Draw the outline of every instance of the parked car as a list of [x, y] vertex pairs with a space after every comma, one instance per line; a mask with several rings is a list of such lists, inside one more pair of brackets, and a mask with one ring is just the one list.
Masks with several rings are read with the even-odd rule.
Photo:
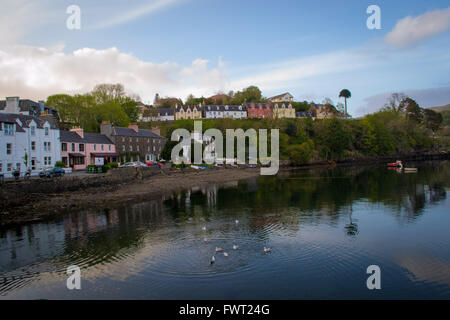
[[53, 167], [55, 168], [47, 168], [40, 172], [39, 175], [40, 178], [47, 178], [60, 177], [64, 176], [65, 172], [64, 169], [57, 167]]
[[137, 161], [138, 162], [130, 162], [124, 163], [124, 164], [120, 166], [120, 168], [135, 167], [146, 167], [147, 165], [145, 163]]
[[146, 162], [145, 164], [148, 166], [162, 166], [162, 164], [157, 162]]

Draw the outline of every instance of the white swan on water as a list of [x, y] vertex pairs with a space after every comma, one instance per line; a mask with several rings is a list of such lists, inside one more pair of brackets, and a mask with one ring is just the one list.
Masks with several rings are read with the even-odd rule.
[[210, 261], [210, 264], [213, 264], [215, 261], [215, 256], [213, 255]]
[[218, 247], [216, 247], [215, 250], [216, 252], [220, 252], [224, 250], [223, 249]]
[[271, 251], [271, 248], [268, 248], [264, 247], [264, 253], [267, 253]]
[[233, 250], [237, 250], [238, 248], [238, 246], [237, 245], [233, 245]]
[[224, 257], [228, 257], [228, 253], [226, 252], [223, 253]]
[[204, 231], [206, 231], [206, 226], [203, 226], [202, 229]]

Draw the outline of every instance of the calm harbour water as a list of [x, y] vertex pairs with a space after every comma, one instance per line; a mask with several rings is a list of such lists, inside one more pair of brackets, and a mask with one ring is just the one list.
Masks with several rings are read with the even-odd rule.
[[[275, 177], [264, 177], [186, 191], [159, 199], [111, 210], [74, 213], [49, 221], [0, 230], [0, 299], [302, 299], [367, 298], [371, 299], [450, 298], [450, 162], [445, 162], [417, 163], [418, 173], [397, 173], [384, 167], [324, 169], [283, 173]], [[366, 267], [374, 264], [381, 267], [381, 290], [368, 290], [366, 286]], [[66, 267], [77, 264], [81, 269], [81, 290], [67, 290], [66, 285]], [[222, 247], [230, 256], [217, 253], [215, 265], [209, 264], [216, 247]], [[265, 255], [263, 247], [269, 247], [273, 250]], [[232, 250], [233, 245], [239, 246], [238, 250]]]

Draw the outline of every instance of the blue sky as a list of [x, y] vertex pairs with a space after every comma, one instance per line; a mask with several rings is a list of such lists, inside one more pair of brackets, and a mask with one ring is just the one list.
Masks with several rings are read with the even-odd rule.
[[[351, 89], [353, 97], [349, 102], [349, 112], [358, 115], [373, 111], [382, 106], [391, 92], [406, 92], [424, 106], [429, 106], [450, 103], [450, 7], [448, 1], [340, 1], [206, 0], [93, 1], [83, 0], [0, 0], [6, 16], [0, 23], [0, 96], [18, 95], [38, 99], [45, 99], [46, 95], [59, 92], [86, 92], [97, 82], [122, 82], [128, 91], [138, 94], [145, 102], [151, 102], [157, 91], [163, 96], [177, 96], [183, 99], [190, 93], [207, 96], [221, 91], [238, 90], [253, 84], [259, 86], [266, 97], [288, 91], [298, 100], [314, 100], [320, 103], [326, 96], [339, 103], [338, 92], [343, 88]], [[81, 8], [81, 30], [66, 29], [66, 8], [74, 3]], [[370, 30], [366, 27], [367, 7], [374, 4], [381, 8], [381, 30]]]

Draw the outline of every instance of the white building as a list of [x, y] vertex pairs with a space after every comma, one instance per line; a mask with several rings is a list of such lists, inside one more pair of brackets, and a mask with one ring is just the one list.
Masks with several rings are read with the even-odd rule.
[[241, 106], [230, 106], [226, 105], [225, 107], [224, 105], [224, 118], [240, 119], [247, 118], [247, 111], [245, 107]]
[[203, 107], [203, 117], [207, 119], [226, 118], [240, 119], [247, 118], [247, 111], [245, 107], [241, 106], [231, 106], [207, 105]]
[[0, 174], [7, 178], [12, 177], [12, 171], [19, 170], [22, 176], [28, 169], [32, 169], [32, 175], [36, 175], [43, 169], [47, 167], [53, 167], [60, 158], [60, 136], [59, 129], [50, 123], [37, 117], [21, 114], [5, 113], [1, 112], [0, 117]]
[[224, 117], [223, 106], [213, 105], [207, 105], [203, 106], [203, 118], [210, 119], [222, 118]]
[[139, 121], [143, 122], [158, 121], [174, 121], [175, 119], [175, 109], [173, 108], [147, 108], [140, 113], [139, 117]]

